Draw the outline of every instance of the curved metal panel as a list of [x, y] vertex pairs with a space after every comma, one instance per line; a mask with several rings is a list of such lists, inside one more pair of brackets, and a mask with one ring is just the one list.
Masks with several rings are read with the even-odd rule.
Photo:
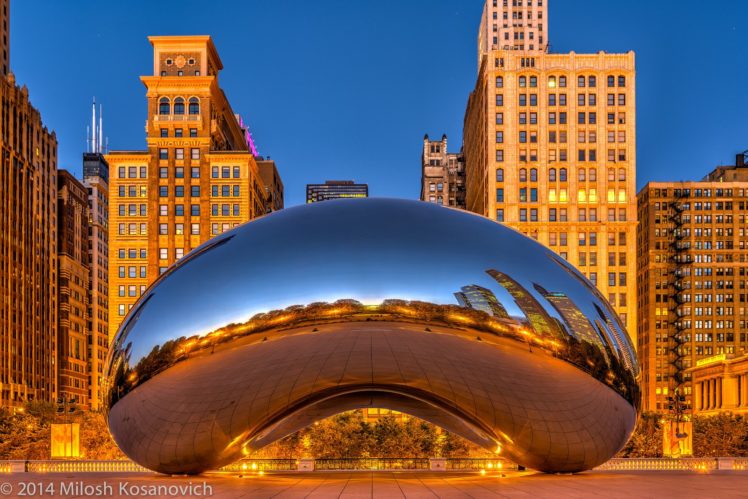
[[197, 473], [227, 464], [322, 417], [356, 407], [389, 407], [427, 419], [531, 468], [557, 473], [589, 469], [609, 459], [624, 445], [634, 426], [639, 406], [638, 369], [634, 349], [614, 311], [596, 289], [574, 268], [537, 242], [483, 217], [426, 203], [387, 199], [354, 199], [320, 203], [282, 210], [244, 225], [205, 243], [163, 274], [134, 307], [120, 329], [109, 357], [107, 404], [110, 430], [123, 451], [140, 465], [166, 473]]

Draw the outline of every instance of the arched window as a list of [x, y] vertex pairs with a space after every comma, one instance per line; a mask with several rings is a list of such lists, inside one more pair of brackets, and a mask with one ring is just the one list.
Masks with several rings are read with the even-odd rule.
[[607, 78], [607, 86], [610, 87], [615, 87], [615, 76], [611, 75], [610, 74]]
[[184, 115], [185, 113], [185, 103], [183, 98], [179, 97], [177, 97], [174, 101], [174, 114], [177, 115]]
[[589, 181], [593, 182], [596, 181], [596, 169], [594, 168], [590, 168], [588, 171], [588, 175]]
[[611, 182], [615, 181], [615, 169], [611, 168], [609, 168], [608, 171], [608, 181]]
[[527, 180], [527, 170], [524, 168], [523, 168], [519, 170], [519, 181], [522, 182], [526, 182]]
[[593, 88], [597, 87], [596, 86], [596, 76], [589, 76], [588, 81], [588, 87]]
[[160, 99], [159, 104], [159, 114], [162, 115], [169, 115], [171, 112], [171, 108], [169, 99], [166, 97], [164, 97]]
[[530, 79], [530, 87], [533, 88], [537, 87], [537, 77], [535, 76], [531, 76]]
[[520, 76], [519, 79], [519, 87], [523, 88], [527, 86], [527, 78], [524, 76]]
[[549, 181], [556, 181], [557, 178], [556, 175], [557, 172], [555, 168], [551, 168], [550, 170], [549, 168]]
[[625, 181], [626, 179], [626, 170], [622, 168], [621, 167], [618, 171], [618, 180], [621, 181]]
[[200, 113], [200, 107], [199, 100], [197, 97], [193, 97], [189, 99], [189, 114], [192, 115], [199, 115]]
[[584, 76], [578, 76], [578, 87], [585, 87], [586, 79]]
[[530, 181], [533, 182], [537, 182], [538, 180], [538, 172], [536, 168], [532, 168], [530, 171]]
[[496, 88], [503, 88], [503, 81], [504, 81], [502, 76], [497, 76], [496, 79]]
[[562, 182], [566, 182], [567, 180], [567, 169], [565, 168], [561, 168], [559, 171], [559, 180]]
[[584, 182], [586, 179], [586, 171], [584, 168], [580, 168], [578, 172], [578, 178], [580, 182]]
[[499, 182], [503, 182], [504, 180], [504, 172], [503, 168], [498, 168], [496, 171], [496, 181]]
[[548, 87], [550, 88], [554, 88], [557, 86], [556, 77], [554, 76], [550, 76], [548, 80]]

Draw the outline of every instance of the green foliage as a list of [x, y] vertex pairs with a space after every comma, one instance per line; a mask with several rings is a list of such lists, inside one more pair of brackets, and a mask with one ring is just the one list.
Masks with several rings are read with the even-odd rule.
[[640, 417], [636, 427], [631, 437], [627, 443], [617, 456], [626, 458], [657, 457], [662, 457], [663, 445], [663, 431], [661, 422], [661, 416], [653, 412], [645, 412]]

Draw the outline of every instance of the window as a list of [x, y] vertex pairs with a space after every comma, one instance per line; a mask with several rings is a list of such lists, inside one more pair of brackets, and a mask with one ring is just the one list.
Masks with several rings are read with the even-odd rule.
[[502, 76], [497, 76], [496, 79], [496, 88], [503, 88], [504, 80]]
[[621, 87], [625, 87], [626, 85], [626, 77], [624, 76], [618, 76], [618, 86]]
[[562, 182], [566, 182], [567, 180], [567, 169], [565, 168], [561, 168], [559, 172], [559, 180]]
[[189, 99], [189, 114], [192, 115], [199, 115], [200, 113], [200, 107], [199, 100], [197, 97], [193, 97]]
[[527, 221], [527, 209], [524, 208], [519, 210], [519, 217], [520, 221], [525, 222]]
[[238, 166], [234, 166], [233, 169], [233, 178], [240, 178], [240, 167]]
[[179, 128], [178, 128], [174, 130], [175, 134], [174, 136], [178, 138], [182, 138], [183, 136], [183, 129]]
[[167, 260], [168, 258], [168, 249], [166, 248], [160, 248], [159, 251], [159, 259], [163, 260]]
[[496, 124], [499, 125], [503, 125], [504, 121], [503, 116], [504, 118], [503, 113], [497, 113], [496, 116]]
[[596, 86], [596, 77], [594, 76], [589, 76], [588, 81], [588, 86], [591, 88], [595, 88]]
[[533, 88], [537, 87], [537, 77], [535, 76], [531, 76], [530, 79], [530, 87]]
[[503, 222], [504, 220], [504, 210], [502, 209], [497, 209], [496, 216], [496, 220], [500, 222]]
[[159, 149], [159, 159], [162, 160], [167, 160], [168, 158], [168, 149], [167, 149], [161, 148], [163, 149]]
[[499, 182], [503, 182], [504, 180], [504, 171], [502, 168], [498, 168], [496, 171], [496, 181]]
[[496, 143], [503, 143], [503, 131], [497, 131], [496, 134]]
[[159, 224], [159, 235], [168, 235], [168, 224], [162, 223], [163, 224]]
[[190, 188], [190, 193], [191, 197], [200, 197], [200, 186], [198, 185], [192, 185]]
[[560, 76], [559, 79], [559, 87], [561, 88], [565, 88], [567, 85], [567, 80], [566, 76]]
[[521, 76], [520, 78], [519, 76], [519, 87], [521, 88], [525, 88], [527, 85], [527, 79], [525, 76]]
[[184, 115], [185, 113], [185, 106], [184, 99], [180, 97], [177, 97], [174, 101], [174, 114], [177, 115]]
[[577, 86], [581, 88], [585, 87], [586, 81], [585, 77], [583, 76], [579, 76], [578, 79], [578, 84]]
[[198, 167], [191, 167], [191, 178], [200, 178], [200, 168]]
[[549, 168], [549, 181], [556, 181], [557, 179], [557, 171], [555, 168], [551, 168], [550, 170]]
[[182, 185], [176, 185], [175, 188], [175, 197], [184, 197], [184, 186]]
[[199, 235], [200, 233], [200, 224], [198, 223], [192, 223], [191, 226], [191, 234], [194, 235]]
[[527, 104], [527, 95], [525, 94], [520, 94], [519, 97], [519, 105], [522, 106], [526, 106]]
[[522, 182], [526, 182], [527, 180], [527, 171], [525, 168], [521, 168], [519, 171], [519, 181]]
[[191, 216], [195, 217], [200, 215], [200, 205], [196, 204], [192, 204], [191, 206], [191, 210], [190, 212]]
[[193, 128], [192, 127], [189, 131], [189, 136], [192, 138], [197, 137], [197, 129]]
[[184, 216], [184, 205], [182, 204], [179, 204], [175, 205], [175, 216]]
[[504, 160], [504, 151], [502, 150], [496, 150], [496, 161], [499, 162], [503, 162]]
[[164, 138], [168, 137], [168, 129], [162, 129], [164, 128], [160, 129], [160, 137], [162, 138]]
[[496, 106], [503, 106], [503, 94], [497, 94], [496, 97]]
[[170, 113], [170, 102], [168, 98], [164, 97], [162, 97], [159, 102], [159, 115], [169, 115]]
[[214, 178], [218, 178], [219, 176], [219, 169], [217, 166], [213, 166], [211, 172], [211, 177]]
[[532, 168], [530, 171], [530, 181], [533, 182], [537, 182], [538, 180], [538, 172], [536, 168]]
[[167, 197], [168, 195], [168, 186], [159, 186], [159, 196], [162, 197]]
[[199, 148], [192, 148], [191, 151], [191, 159], [194, 160], [199, 160], [200, 158], [200, 152]]
[[610, 88], [615, 87], [615, 78], [613, 75], [609, 75], [607, 78], [607, 86]]
[[175, 159], [178, 160], [183, 160], [184, 158], [184, 149], [182, 148], [176, 148], [175, 151]]

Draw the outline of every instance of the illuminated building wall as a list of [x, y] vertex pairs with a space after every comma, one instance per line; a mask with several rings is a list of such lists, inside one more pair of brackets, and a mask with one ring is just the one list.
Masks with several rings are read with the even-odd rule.
[[635, 79], [634, 54], [574, 54], [527, 53], [519, 51], [493, 51], [484, 57], [475, 88], [469, 99], [464, 125], [464, 151], [466, 163], [467, 209], [508, 225], [544, 244], [575, 266], [593, 282], [614, 307], [632, 336], [636, 334], [635, 266], [636, 194]]
[[88, 363], [89, 348], [88, 341], [89, 334], [88, 327], [89, 286], [88, 241], [89, 226], [88, 199], [86, 188], [72, 174], [65, 170], [58, 170], [58, 305], [58, 396], [85, 408], [89, 408]]
[[356, 184], [352, 181], [333, 181], [329, 180], [322, 184], [308, 184], [306, 188], [306, 202], [310, 203], [334, 199], [353, 198], [363, 198], [368, 197], [368, 184]]
[[720, 354], [715, 356], [704, 358], [697, 361], [696, 366], [690, 369], [693, 386], [693, 414], [713, 415], [725, 412], [748, 415], [748, 354], [737, 356]]
[[507, 290], [514, 299], [517, 305], [526, 316], [530, 324], [537, 334], [551, 336], [555, 338], [565, 337], [558, 329], [558, 323], [552, 318], [548, 314], [543, 307], [531, 293], [531, 292], [511, 277], [505, 273], [489, 269], [488, 274], [492, 277], [503, 287]]
[[[569, 333], [581, 341], [585, 341], [601, 347], [604, 347], [597, 332], [594, 329], [589, 320], [574, 302], [566, 294], [558, 292], [550, 292], [538, 284], [534, 284], [535, 289], [552, 305], [561, 316], [568, 326]], [[614, 329], [612, 325], [609, 325], [610, 329]]]
[[9, 44], [10, 34], [10, 0], [0, 0], [0, 49], [3, 51], [0, 54], [0, 71], [2, 76], [7, 77], [10, 70], [9, 66], [10, 62], [10, 48]]
[[447, 153], [447, 136], [443, 135], [441, 141], [430, 141], [427, 134], [423, 140], [422, 163], [422, 171], [421, 200], [438, 204], [465, 209], [465, 165], [462, 153]]
[[481, 19], [478, 38], [478, 54], [479, 64], [482, 56], [496, 50], [516, 50], [537, 53], [544, 52], [549, 48], [548, 33], [548, 0], [486, 0]]
[[109, 311], [108, 298], [109, 288], [108, 275], [109, 222], [109, 188], [108, 184], [109, 166], [101, 153], [84, 153], [83, 158], [83, 185], [87, 188], [88, 204], [88, 223], [89, 231], [87, 240], [90, 274], [88, 300], [88, 379], [90, 408], [96, 411], [99, 407], [100, 391], [103, 383], [104, 367], [108, 351], [109, 337], [108, 315]]
[[265, 194], [255, 159], [249, 148], [246, 136], [218, 82], [218, 73], [223, 67], [213, 42], [208, 36], [149, 37], [154, 50], [154, 75], [141, 77], [147, 92], [148, 117], [146, 131], [147, 151], [114, 151], [106, 156], [110, 169], [110, 173], [109, 321], [110, 341], [131, 307], [148, 286], [170, 265], [210, 238], [265, 213]]
[[748, 172], [743, 155], [739, 155], [737, 166], [718, 168], [701, 181], [648, 183], [638, 194], [639, 226], [637, 240], [639, 301], [638, 350], [642, 371], [643, 409], [667, 411], [675, 390], [680, 384], [686, 407], [696, 410], [690, 369], [695, 367], [700, 360], [718, 355], [742, 355], [748, 348], [748, 220]]
[[28, 399], [52, 400], [56, 396], [57, 286], [57, 137], [43, 125], [40, 113], [31, 105], [26, 87], [17, 86], [14, 75], [10, 72], [8, 77], [0, 76], [0, 207], [0, 346], [0, 406], [20, 406]]

